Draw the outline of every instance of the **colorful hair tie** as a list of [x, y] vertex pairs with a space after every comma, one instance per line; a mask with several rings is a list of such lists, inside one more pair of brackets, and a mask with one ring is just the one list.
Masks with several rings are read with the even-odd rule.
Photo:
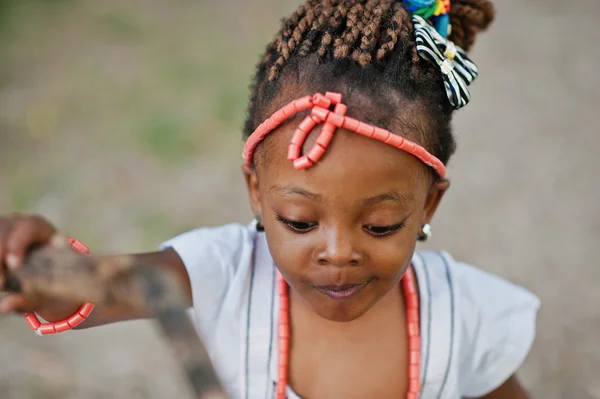
[[404, 0], [403, 4], [406, 9], [414, 15], [420, 16], [426, 20], [430, 20], [438, 32], [443, 38], [447, 38], [450, 33], [451, 29], [449, 17], [450, 5], [450, 0]]
[[415, 31], [418, 54], [438, 67], [442, 73], [447, 96], [451, 105], [457, 110], [467, 104], [470, 100], [470, 94], [467, 87], [478, 75], [478, 68], [462, 49], [450, 41], [440, 35], [436, 29], [432, 26], [423, 18], [417, 15], [413, 15], [413, 23]]

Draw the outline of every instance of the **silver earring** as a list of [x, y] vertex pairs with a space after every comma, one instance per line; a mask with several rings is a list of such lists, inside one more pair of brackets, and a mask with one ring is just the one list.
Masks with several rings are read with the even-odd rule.
[[430, 224], [427, 223], [422, 226], [421, 232], [418, 237], [418, 240], [421, 241], [425, 241], [430, 238], [432, 234], [432, 230]]

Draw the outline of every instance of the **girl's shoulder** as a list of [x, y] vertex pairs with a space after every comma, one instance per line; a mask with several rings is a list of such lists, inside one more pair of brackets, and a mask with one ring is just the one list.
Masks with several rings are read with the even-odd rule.
[[183, 233], [161, 244], [161, 249], [171, 247], [175, 249], [186, 265], [194, 265], [200, 262], [212, 261], [216, 261], [223, 264], [227, 264], [233, 267], [237, 267], [244, 257], [251, 251], [254, 244], [254, 237], [257, 231], [250, 225], [244, 225], [237, 223], [232, 223], [213, 227], [200, 227]]
[[257, 233], [255, 228], [251, 225], [244, 225], [236, 223], [232, 223], [213, 227], [200, 227], [181, 234], [161, 244], [160, 249], [171, 248], [175, 250], [186, 267], [191, 285], [194, 311], [197, 323], [202, 326], [209, 326], [222, 316], [222, 310], [239, 307], [242, 302], [250, 272], [250, 267], [253, 257]]
[[435, 389], [450, 390], [467, 397], [479, 397], [491, 391], [508, 379], [520, 367], [531, 348], [535, 335], [536, 314], [540, 306], [540, 300], [530, 291], [507, 280], [476, 267], [456, 260], [448, 252], [415, 252], [413, 263], [419, 284], [421, 304], [421, 332], [425, 357], [430, 359], [428, 370], [424, 370], [424, 389], [433, 389], [432, 384], [437, 385]]
[[510, 308], [526, 306], [537, 309], [540, 304], [539, 299], [527, 289], [499, 276], [467, 263], [456, 260], [449, 253], [442, 251], [437, 252], [431, 251], [417, 251], [414, 256], [413, 261], [419, 282], [419, 286], [430, 292], [433, 297], [445, 291], [453, 296], [455, 300], [460, 300], [462, 306], [468, 307], [469, 312], [476, 311], [482, 312], [482, 316], [503, 312]]

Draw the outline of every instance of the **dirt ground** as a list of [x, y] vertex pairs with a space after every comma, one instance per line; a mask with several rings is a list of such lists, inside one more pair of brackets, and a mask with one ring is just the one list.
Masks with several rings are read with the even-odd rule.
[[[37, 212], [47, 216], [64, 231], [88, 244], [95, 253], [142, 251], [156, 248], [161, 241], [192, 227], [250, 220], [250, 214], [239, 170], [242, 143], [240, 129], [245, 110], [249, 78], [263, 46], [276, 29], [280, 18], [292, 10], [297, 2], [270, 0], [202, 2], [180, 1], [1, 0], [0, 9], [0, 212], [18, 211]], [[600, 135], [597, 119], [600, 103], [599, 0], [498, 0], [496, 22], [490, 31], [481, 36], [472, 54], [482, 73], [472, 90], [473, 102], [456, 116], [455, 129], [459, 146], [448, 171], [453, 183], [433, 224], [434, 237], [426, 247], [446, 249], [456, 257], [510, 279], [534, 291], [542, 300], [535, 346], [519, 374], [534, 398], [600, 398], [600, 265], [595, 253], [600, 242], [600, 190], [595, 185]], [[20, 316], [0, 317], [0, 397], [4, 399], [41, 398], [180, 398], [189, 394], [152, 322], [140, 321], [41, 338], [34, 336]]]

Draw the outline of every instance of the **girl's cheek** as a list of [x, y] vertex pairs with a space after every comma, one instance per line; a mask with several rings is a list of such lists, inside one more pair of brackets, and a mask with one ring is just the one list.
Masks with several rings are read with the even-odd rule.
[[302, 267], [300, 266], [306, 262], [306, 253], [304, 248], [296, 243], [295, 240], [290, 239], [285, 232], [275, 232], [272, 237], [269, 237], [269, 247], [273, 258], [278, 267], [285, 270], [286, 274], [292, 274]]
[[371, 259], [374, 266], [380, 267], [383, 274], [392, 275], [396, 275], [405, 268], [412, 261], [412, 255], [414, 251], [415, 245], [409, 241], [402, 239], [385, 245], [372, 252], [372, 256]]

